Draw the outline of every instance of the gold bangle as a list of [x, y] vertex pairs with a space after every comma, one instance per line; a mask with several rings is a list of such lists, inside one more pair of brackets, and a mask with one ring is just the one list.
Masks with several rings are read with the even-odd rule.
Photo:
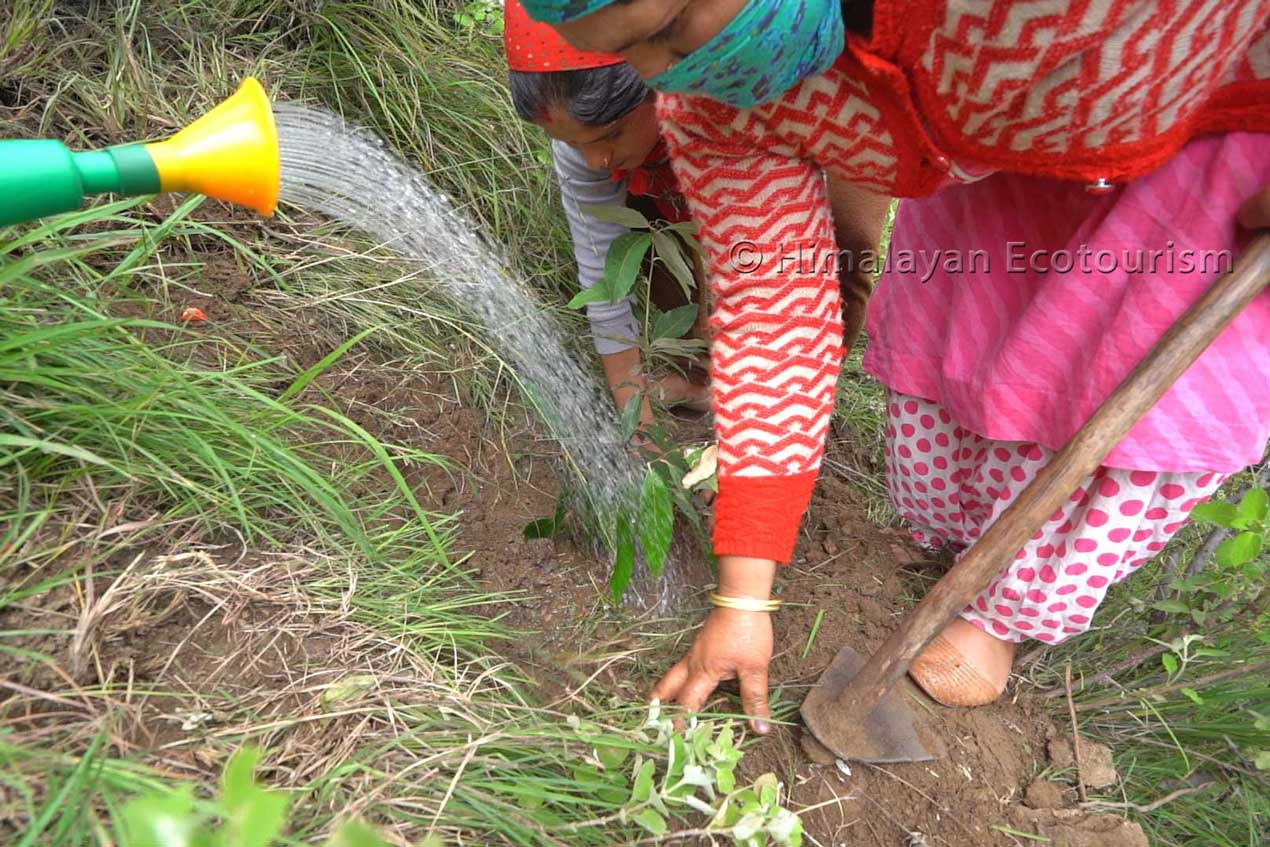
[[731, 597], [712, 592], [710, 596], [710, 602], [717, 607], [742, 611], [757, 612], [771, 612], [777, 610], [783, 601], [776, 599], [770, 599], [764, 600], [747, 597]]

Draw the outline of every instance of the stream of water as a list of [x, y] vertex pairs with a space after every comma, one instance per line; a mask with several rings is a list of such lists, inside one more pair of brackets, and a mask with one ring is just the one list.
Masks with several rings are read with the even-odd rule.
[[[423, 270], [455, 301], [482, 324], [489, 340], [530, 387], [542, 415], [561, 444], [599, 515], [613, 515], [632, 502], [639, 474], [635, 463], [626, 450], [612, 405], [595, 376], [582, 368], [563, 343], [562, 327], [535, 298], [526, 282], [514, 275], [504, 254], [486, 241], [452, 202], [373, 134], [351, 128], [330, 112], [294, 104], [275, 104], [281, 157], [281, 199], [362, 229]], [[639, 592], [645, 604], [662, 605], [666, 599], [652, 600], [645, 584]], [[673, 568], [669, 561], [664, 581]]]

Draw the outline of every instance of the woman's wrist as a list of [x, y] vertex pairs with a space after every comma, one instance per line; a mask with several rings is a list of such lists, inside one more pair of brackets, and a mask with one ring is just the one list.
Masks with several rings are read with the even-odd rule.
[[771, 597], [777, 564], [772, 560], [762, 559], [740, 556], [720, 556], [718, 562], [718, 586], [717, 593], [725, 597], [751, 598], [766, 600]]

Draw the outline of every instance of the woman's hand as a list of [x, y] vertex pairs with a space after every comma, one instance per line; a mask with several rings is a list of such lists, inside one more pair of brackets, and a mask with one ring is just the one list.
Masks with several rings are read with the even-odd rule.
[[1238, 221], [1244, 227], [1250, 229], [1261, 229], [1270, 228], [1270, 186], [1262, 190], [1245, 202], [1238, 212]]
[[[769, 732], [768, 667], [774, 649], [770, 613], [714, 608], [698, 633], [689, 654], [667, 672], [652, 692], [652, 696], [664, 703], [672, 702], [698, 712], [721, 681], [739, 679], [743, 712], [750, 716], [753, 730], [761, 735]], [[718, 570], [719, 576], [718, 593], [724, 596], [765, 600], [770, 597], [776, 568], [774, 561], [738, 556], [723, 555], [719, 557]]]
[[700, 711], [721, 680], [739, 679], [743, 712], [751, 717], [751, 725], [758, 734], [769, 732], [768, 681], [768, 665], [774, 648], [770, 613], [714, 608], [698, 633], [688, 655], [673, 667], [654, 688], [652, 696], [664, 703], [674, 702], [692, 711]]

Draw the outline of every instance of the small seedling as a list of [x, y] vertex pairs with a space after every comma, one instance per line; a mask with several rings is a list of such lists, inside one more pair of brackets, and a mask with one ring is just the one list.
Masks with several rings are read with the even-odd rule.
[[[625, 736], [571, 718], [571, 725], [593, 748], [594, 758], [575, 771], [575, 777], [593, 784], [599, 796], [611, 795], [623, 804], [616, 818], [639, 826], [656, 838], [668, 834], [672, 818], [696, 811], [709, 817], [704, 831], [730, 840], [737, 847], [761, 847], [768, 845], [799, 847], [803, 839], [803, 824], [797, 815], [780, 804], [782, 786], [773, 773], [764, 774], [748, 785], [737, 786], [735, 769], [743, 754], [736, 744], [733, 722], [703, 721], [691, 716], [683, 732], [675, 731], [672, 719], [654, 701], [641, 728]], [[650, 744], [666, 750], [665, 761], [648, 759], [638, 754], [627, 769], [630, 749]]]
[[[190, 785], [168, 791], [154, 791], [132, 798], [123, 808], [119, 844], [124, 847], [269, 847], [279, 842], [286, 824], [290, 799], [289, 793], [264, 788], [256, 781], [254, 773], [261, 756], [260, 749], [248, 747], [236, 752], [225, 765], [217, 797], [210, 803], [197, 802]], [[327, 847], [388, 847], [372, 830], [350, 821], [342, 825], [327, 843]], [[442, 847], [438, 841], [430, 847]]]

